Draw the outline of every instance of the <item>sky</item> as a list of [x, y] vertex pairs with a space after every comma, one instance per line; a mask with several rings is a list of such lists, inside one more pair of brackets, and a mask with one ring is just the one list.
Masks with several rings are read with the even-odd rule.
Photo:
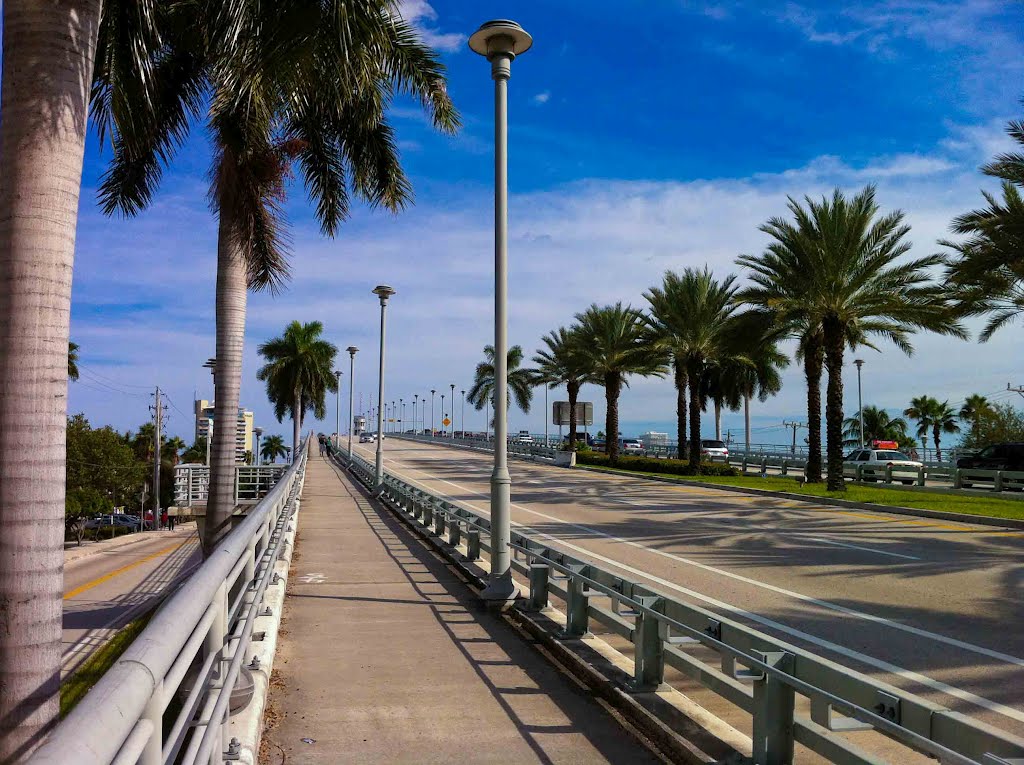
[[[448, 88], [465, 125], [455, 138], [435, 134], [416, 103], [397, 100], [390, 113], [417, 199], [399, 216], [359, 207], [333, 240], [321, 236], [300, 180], [292, 184], [286, 208], [291, 225], [291, 279], [283, 293], [250, 295], [241, 401], [269, 433], [290, 434], [290, 424], [277, 424], [256, 373], [261, 363], [255, 348], [294, 320], [324, 322], [325, 336], [340, 348], [356, 345], [356, 410], [376, 396], [379, 307], [371, 288], [385, 282], [397, 290], [388, 310], [386, 401], [422, 397], [441, 392], [468, 390], [484, 345], [493, 341], [493, 87], [487, 62], [467, 49], [466, 37], [487, 19], [512, 16], [534, 36], [534, 47], [513, 63], [509, 92], [509, 337], [532, 356], [544, 335], [593, 303], [625, 302], [643, 308], [643, 290], [660, 282], [665, 271], [708, 265], [719, 277], [736, 272], [735, 256], [761, 252], [768, 240], [757, 227], [773, 215], [785, 215], [787, 196], [822, 196], [838, 186], [850, 194], [873, 182], [881, 208], [906, 212], [914, 256], [939, 251], [952, 217], [982, 204], [980, 190], [995, 187], [977, 168], [1009, 145], [1004, 125], [1024, 112], [1024, 4], [1010, 0], [888, 0], [848, 3], [659, 0], [624, 2], [404, 0], [401, 10], [448, 66]], [[215, 353], [214, 312], [216, 225], [207, 204], [210, 151], [199, 123], [169, 166], [151, 208], [135, 219], [105, 218], [96, 205], [96, 188], [111, 152], [90, 135], [85, 161], [74, 278], [71, 337], [80, 345], [82, 378], [70, 386], [69, 413], [84, 412], [93, 424], [133, 429], [149, 418], [150, 393], [157, 384], [169, 397], [167, 431], [193, 441], [192, 397], [212, 399], [211, 377], [201, 364]], [[900, 412], [912, 397], [926, 393], [956, 404], [973, 392], [1013, 402], [1006, 384], [1021, 385], [1021, 325], [1011, 325], [986, 344], [921, 334], [910, 357], [883, 341], [878, 352], [863, 349], [864, 402]], [[621, 429], [627, 437], [650, 429], [674, 433], [674, 393], [670, 379], [633, 379], [620, 399]], [[782, 420], [805, 420], [803, 377], [795, 363], [784, 374], [781, 394], [753, 407], [753, 442], [786, 443]], [[544, 432], [544, 391], [538, 388], [529, 415], [512, 408], [509, 429]], [[596, 422], [604, 423], [604, 390], [587, 385], [580, 399], [593, 400]], [[849, 353], [845, 393], [848, 414], [857, 408], [856, 376]], [[742, 439], [742, 414], [725, 413], [724, 427]], [[485, 417], [466, 406], [466, 429], [482, 430]], [[330, 401], [328, 422], [313, 427], [333, 433], [336, 402]], [[339, 359], [345, 396], [349, 389], [348, 359]]]

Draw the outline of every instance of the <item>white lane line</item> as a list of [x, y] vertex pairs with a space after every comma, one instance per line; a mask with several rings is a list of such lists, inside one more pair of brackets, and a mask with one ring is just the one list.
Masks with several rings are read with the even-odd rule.
[[[574, 544], [553, 535], [539, 531], [527, 525], [512, 521], [512, 525], [530, 531], [537, 536], [549, 539], [564, 547], [609, 564], [615, 567], [723, 610], [842, 655], [968, 702], [987, 710], [1024, 722], [1024, 712], [916, 672], [851, 649], [697, 592]], [[487, 515], [487, 509], [447, 495], [445, 499], [468, 507]], [[965, 648], [999, 656], [1006, 656], [971, 644], [962, 643]], [[919, 631], [936, 639], [961, 645], [961, 641], [930, 633]], [[447, 480], [433, 478], [480, 497], [485, 496]], [[401, 475], [406, 480], [428, 488], [424, 482], [413, 479], [407, 475]], [[889, 621], [867, 614], [860, 614], [866, 618], [887, 623]], [[587, 530], [602, 536], [608, 535], [571, 524], [565, 524]], [[1011, 663], [1021, 664], [1022, 660], [1008, 656]], [[891, 626], [906, 627], [894, 622]], [[543, 517], [551, 518], [540, 513], [534, 513]]]
[[811, 541], [853, 549], [868, 552], [910, 560], [921, 560], [921, 558], [913, 556], [873, 548], [865, 547], [818, 537], [810, 537], [799, 534], [790, 534], [804, 540]]

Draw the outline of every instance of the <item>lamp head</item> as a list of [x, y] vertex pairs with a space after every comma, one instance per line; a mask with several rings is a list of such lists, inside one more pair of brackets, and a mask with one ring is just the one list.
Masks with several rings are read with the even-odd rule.
[[475, 52], [490, 59], [494, 55], [504, 53], [514, 57], [526, 52], [532, 45], [532, 37], [516, 22], [505, 19], [499, 19], [486, 22], [470, 37], [468, 43], [470, 48]]
[[355, 354], [357, 353], [359, 349], [354, 346], [350, 346], [346, 349], [350, 356], [354, 358]]
[[378, 285], [371, 291], [379, 297], [381, 305], [384, 306], [392, 295], [396, 294], [396, 292], [392, 287], [385, 285]]

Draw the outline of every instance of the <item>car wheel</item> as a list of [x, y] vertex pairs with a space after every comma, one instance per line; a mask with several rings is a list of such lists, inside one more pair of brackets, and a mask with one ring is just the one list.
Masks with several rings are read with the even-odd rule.
[[961, 487], [962, 488], [968, 489], [973, 488], [973, 484], [969, 483], [963, 483], [962, 482]]
[[910, 486], [914, 484], [914, 480], [905, 480], [901, 482], [903, 485]]

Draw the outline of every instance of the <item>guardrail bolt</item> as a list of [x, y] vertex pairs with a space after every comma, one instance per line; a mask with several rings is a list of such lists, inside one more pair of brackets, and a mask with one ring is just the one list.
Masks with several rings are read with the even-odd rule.
[[272, 610], [270, 606], [265, 606], [258, 615], [261, 616], [270, 616], [273, 614]]
[[261, 665], [260, 656], [254, 655], [251, 661], [248, 665], [248, 669], [253, 670], [259, 670]]
[[224, 754], [224, 759], [229, 760], [236, 761], [240, 759], [241, 751], [241, 742], [236, 738], [232, 738], [230, 742], [227, 750]]
[[283, 579], [279, 573], [275, 572], [273, 576], [271, 581], [271, 585], [277, 585], [282, 583]]

